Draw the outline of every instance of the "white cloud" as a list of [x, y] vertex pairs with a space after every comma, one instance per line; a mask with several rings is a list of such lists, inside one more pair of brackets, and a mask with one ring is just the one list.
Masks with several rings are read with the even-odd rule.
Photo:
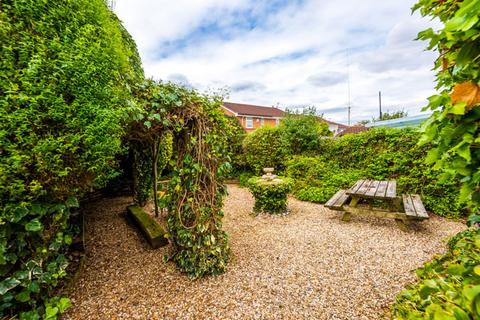
[[[137, 42], [147, 75], [163, 79], [182, 77], [183, 81], [201, 89], [231, 87], [229, 100], [255, 104], [290, 106], [299, 105], [314, 105], [329, 118], [346, 123], [347, 89], [347, 77], [351, 81], [352, 120], [368, 119], [376, 115], [379, 89], [383, 92], [384, 109], [404, 109], [411, 114], [418, 113], [429, 95], [433, 93], [433, 74], [431, 70], [435, 54], [423, 51], [425, 44], [412, 41], [416, 34], [428, 26], [429, 21], [409, 14], [414, 1], [376, 0], [323, 1], [317, 0], [294, 1], [214, 0], [191, 1], [117, 0], [116, 12]], [[347, 48], [349, 53], [349, 68], [347, 68]]]

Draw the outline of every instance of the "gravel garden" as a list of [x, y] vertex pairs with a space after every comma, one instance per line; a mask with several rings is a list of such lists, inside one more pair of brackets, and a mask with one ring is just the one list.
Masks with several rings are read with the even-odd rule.
[[285, 216], [251, 215], [254, 200], [249, 191], [236, 185], [229, 185], [225, 208], [224, 229], [229, 235], [231, 257], [226, 274], [191, 281], [172, 264], [162, 260], [168, 248], [152, 249], [125, 217], [125, 208], [133, 200], [128, 197], [105, 199], [90, 205], [86, 210], [86, 262], [77, 274], [69, 292], [73, 306], [65, 315], [65, 319], [299, 319], [377, 319], [387, 315], [396, 296], [404, 286], [416, 280], [413, 270], [445, 249], [445, 239], [464, 229], [466, 225], [434, 216], [428, 220], [411, 226], [408, 232], [401, 231], [392, 221], [374, 218], [354, 217], [347, 223], [341, 221], [339, 214], [318, 204], [289, 199], [290, 214]]
[[[225, 91], [205, 92], [171, 82], [146, 78], [135, 42], [105, 0], [0, 1], [0, 277], [0, 318], [25, 320], [82, 319], [341, 319], [460, 320], [480, 319], [480, 73], [479, 68], [480, 0], [419, 0], [412, 10], [439, 21], [440, 29], [420, 32], [419, 39], [430, 41], [430, 48], [442, 53], [435, 64], [438, 93], [427, 99], [433, 114], [420, 129], [376, 129], [335, 139], [315, 107], [300, 112], [287, 111], [275, 127], [262, 126], [248, 135], [237, 120], [224, 112]], [[367, 211], [387, 219], [360, 216]], [[424, 221], [406, 221], [407, 215]]]

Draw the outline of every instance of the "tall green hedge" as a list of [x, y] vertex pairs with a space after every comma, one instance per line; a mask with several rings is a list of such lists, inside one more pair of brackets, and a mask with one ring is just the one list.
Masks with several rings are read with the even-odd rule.
[[0, 266], [0, 316], [19, 314], [21, 318], [35, 319], [39, 316], [54, 317], [68, 306], [68, 300], [51, 297], [54, 288], [64, 276], [68, 260], [65, 249], [71, 242], [75, 227], [69, 224], [71, 209], [78, 206], [77, 197], [95, 187], [101, 186], [116, 174], [116, 155], [122, 152], [121, 138], [124, 133], [123, 123], [131, 96], [129, 90], [143, 75], [135, 44], [103, 0], [1, 0], [0, 5]]

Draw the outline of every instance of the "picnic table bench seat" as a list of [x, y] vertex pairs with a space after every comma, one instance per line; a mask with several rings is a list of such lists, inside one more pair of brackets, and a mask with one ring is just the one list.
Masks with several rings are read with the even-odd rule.
[[415, 219], [419, 220], [428, 219], [429, 217], [427, 212], [423, 204], [419, 195], [415, 194], [404, 194], [402, 195], [403, 199], [403, 203], [405, 211], [406, 216], [410, 219]]
[[335, 210], [341, 210], [343, 209], [343, 205], [347, 202], [350, 196], [345, 192], [348, 190], [345, 190], [341, 189], [325, 203], [325, 207]]

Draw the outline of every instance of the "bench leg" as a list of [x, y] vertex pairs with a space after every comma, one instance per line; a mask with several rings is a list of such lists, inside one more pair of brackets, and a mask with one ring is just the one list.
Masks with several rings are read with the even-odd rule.
[[406, 220], [400, 219], [395, 219], [395, 221], [397, 225], [401, 230], [405, 232], [407, 231], [407, 227], [405, 221]]
[[349, 206], [354, 207], [356, 207], [360, 199], [361, 198], [353, 196], [349, 204]]
[[343, 214], [342, 219], [342, 221], [347, 222], [349, 222], [351, 217], [351, 213], [345, 211]]

